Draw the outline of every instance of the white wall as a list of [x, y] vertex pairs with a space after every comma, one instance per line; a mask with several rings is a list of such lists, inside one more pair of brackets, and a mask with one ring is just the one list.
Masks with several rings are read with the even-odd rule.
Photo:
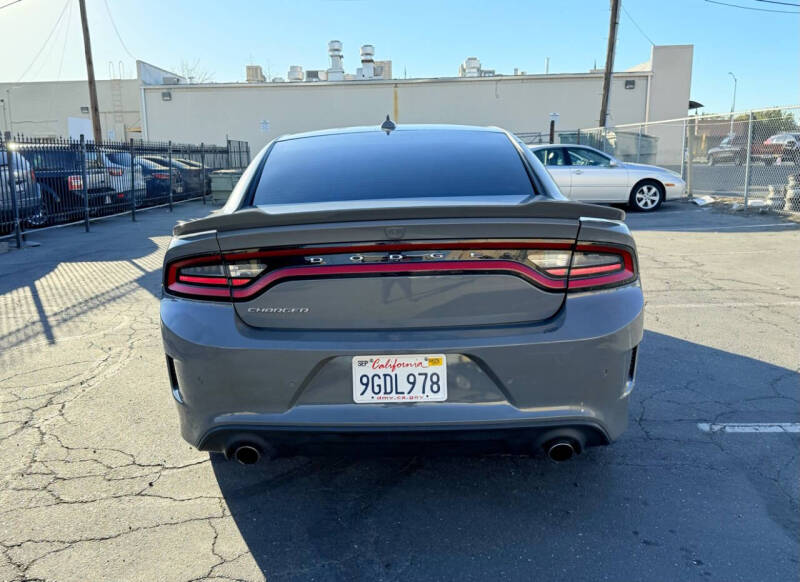
[[[90, 119], [90, 114], [81, 112], [81, 106], [89, 107], [88, 83], [84, 81], [61, 81], [57, 82], [47, 82], [0, 84], [0, 98], [6, 101], [6, 118], [0, 120], [3, 131], [9, 130], [7, 118], [9, 113], [13, 116], [12, 130], [14, 134], [21, 133], [30, 137], [65, 137], [69, 135], [68, 121], [69, 117]], [[103, 135], [106, 139], [112, 129], [116, 140], [123, 140], [127, 137], [140, 137], [138, 130], [141, 123], [139, 82], [135, 79], [118, 80], [122, 101], [122, 121], [115, 120], [112, 95], [112, 81], [102, 80], [97, 82], [98, 104]], [[86, 138], [92, 139], [91, 131]], [[3, 113], [0, 107], [0, 118]]]
[[[254, 150], [282, 134], [354, 125], [378, 125], [388, 113], [400, 123], [452, 123], [499, 126], [517, 132], [547, 130], [550, 112], [560, 113], [559, 128], [574, 129], [596, 126], [599, 112], [602, 74], [582, 74], [468, 79], [461, 78], [332, 83], [222, 84], [144, 88], [148, 138], [156, 140], [220, 143], [227, 137], [246, 140]], [[649, 73], [617, 73], [613, 80], [610, 111], [615, 123], [629, 123], [644, 120]], [[636, 87], [631, 90], [624, 89], [624, 79], [636, 79]], [[171, 101], [162, 100], [162, 91], [171, 91]], [[269, 131], [262, 131], [261, 120], [269, 122]]]
[[[674, 45], [652, 47], [651, 57], [652, 67], [655, 72], [651, 90], [648, 122], [682, 118], [687, 116], [690, 95], [693, 53], [693, 45]], [[664, 124], [650, 123], [643, 128], [644, 133], [658, 138], [658, 152], [656, 163], [666, 165], [680, 165], [683, 148], [683, 139], [684, 127], [682, 122]]]
[[[560, 113], [558, 129], [571, 130], [597, 127], [602, 87], [602, 73], [569, 74], [408, 80], [265, 84], [146, 85], [163, 77], [164, 70], [139, 62], [140, 79], [121, 80], [123, 120], [115, 119], [112, 103], [112, 81], [97, 81], [103, 134], [107, 139], [112, 128], [116, 139], [142, 136], [139, 130], [146, 127], [149, 139], [179, 142], [221, 144], [227, 138], [248, 140], [253, 150], [282, 134], [353, 125], [378, 125], [389, 113], [401, 123], [455, 123], [499, 126], [517, 132], [547, 131], [551, 111]], [[609, 124], [623, 124], [683, 117], [687, 112], [691, 80], [692, 46], [653, 46], [650, 59], [651, 71], [629, 71], [614, 73], [609, 108]], [[13, 131], [32, 136], [68, 136], [68, 118], [90, 118], [79, 109], [90, 104], [86, 81], [55, 82], [0, 84], [0, 99], [7, 99], [13, 119]], [[674, 131], [665, 131], [665, 141], [675, 142]], [[162, 91], [171, 91], [172, 101], [162, 101]], [[634, 89], [624, 89], [625, 80], [635, 80]], [[8, 129], [3, 118], [2, 130]]]

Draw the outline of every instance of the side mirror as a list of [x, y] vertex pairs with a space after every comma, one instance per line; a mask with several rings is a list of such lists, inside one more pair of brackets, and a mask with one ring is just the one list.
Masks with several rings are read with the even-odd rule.
[[619, 165], [617, 161], [615, 160], [611, 160], [609, 164], [609, 167], [618, 167]]

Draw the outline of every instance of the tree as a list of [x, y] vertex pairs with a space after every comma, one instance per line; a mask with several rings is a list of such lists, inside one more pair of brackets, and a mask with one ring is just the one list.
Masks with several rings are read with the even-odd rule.
[[197, 59], [193, 62], [182, 59], [180, 64], [177, 68], [179, 74], [188, 79], [189, 84], [196, 83], [204, 83], [213, 81], [214, 73], [200, 66], [200, 59]]
[[[793, 112], [776, 109], [769, 110], [757, 111], [753, 112], [753, 133], [754, 139], [765, 139], [769, 136], [784, 132], [798, 131], [798, 125]], [[748, 114], [743, 114], [736, 117], [735, 120], [740, 121], [748, 121]]]

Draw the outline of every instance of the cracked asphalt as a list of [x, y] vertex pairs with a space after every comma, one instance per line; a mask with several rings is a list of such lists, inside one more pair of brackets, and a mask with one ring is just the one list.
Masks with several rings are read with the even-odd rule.
[[646, 328], [628, 431], [613, 446], [591, 450], [568, 463], [556, 465], [541, 457], [291, 458], [245, 468], [193, 450], [181, 440], [166, 377], [158, 325], [160, 266], [174, 220], [204, 215], [208, 208], [191, 202], [177, 207], [173, 215], [161, 209], [139, 214], [136, 224], [124, 217], [97, 222], [86, 235], [79, 226], [35, 234], [42, 246], [0, 255], [0, 580], [494, 580], [798, 580], [800, 488], [797, 433], [703, 433], [697, 423], [800, 422], [800, 226], [772, 216], [742, 217], [675, 202], [655, 214], [628, 216], [638, 242], [646, 301]]

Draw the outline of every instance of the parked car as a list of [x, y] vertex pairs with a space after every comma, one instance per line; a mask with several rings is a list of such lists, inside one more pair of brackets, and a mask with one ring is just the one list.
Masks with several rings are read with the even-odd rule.
[[765, 155], [770, 156], [771, 161], [793, 161], [796, 165], [800, 160], [800, 133], [792, 133], [788, 132], [774, 135], [763, 142], [763, 150]]
[[[85, 205], [84, 188], [80, 152], [76, 149], [65, 149], [61, 147], [42, 144], [21, 144], [18, 151], [30, 164], [35, 173], [37, 183], [41, 189], [42, 200], [49, 216], [53, 217], [57, 214], [65, 218], [75, 218], [83, 214]], [[119, 202], [117, 194], [110, 182], [108, 170], [98, 158], [87, 159], [86, 169], [88, 204], [91, 212], [95, 213]]]
[[678, 199], [685, 195], [686, 184], [676, 172], [655, 166], [621, 161], [610, 155], [588, 146], [550, 144], [529, 146], [534, 155], [544, 164], [563, 194], [571, 199], [591, 203], [626, 203], [636, 210], [645, 212], [657, 210], [664, 201]]
[[177, 170], [181, 177], [183, 186], [182, 192], [183, 198], [201, 195], [206, 192], [206, 187], [202, 168], [179, 161], [175, 158], [170, 159], [164, 156], [148, 155], [142, 158], [168, 167], [171, 165], [173, 169]]
[[[170, 174], [172, 174], [172, 187], [173, 195], [183, 195], [183, 181], [179, 171], [175, 169], [171, 170], [166, 166], [138, 156], [134, 156], [134, 165], [140, 168], [145, 182], [146, 196], [145, 203], [163, 203], [168, 197], [170, 189]], [[108, 154], [109, 158], [115, 163], [130, 167], [130, 152], [113, 152]]]
[[[744, 164], [747, 158], [747, 136], [740, 136], [733, 134], [723, 139], [720, 145], [709, 149], [707, 153], [707, 163], [712, 166], [722, 162], [732, 162], [738, 165]], [[750, 146], [750, 157], [751, 161], [761, 161], [766, 165], [771, 165], [775, 160], [774, 150], [766, 142], [762, 142], [755, 140]]]
[[26, 226], [40, 226], [46, 223], [48, 219], [46, 211], [42, 204], [41, 189], [36, 181], [35, 174], [27, 160], [18, 153], [12, 152], [10, 157], [13, 170], [9, 167], [9, 157], [6, 151], [0, 151], [0, 230], [9, 231], [13, 228], [15, 218], [14, 211], [14, 201], [12, 194], [16, 199], [17, 211], [20, 219]]
[[[193, 160], [182, 158], [176, 158], [177, 161], [186, 165], [199, 169], [201, 176], [203, 172], [204, 165], [200, 162]], [[210, 175], [213, 170], [205, 166], [205, 193], [207, 194], [211, 192], [211, 179]]]
[[136, 207], [142, 206], [146, 197], [146, 184], [142, 170], [141, 165], [134, 164], [133, 175], [133, 185], [131, 181], [131, 168], [130, 164], [117, 163], [110, 159], [109, 155], [103, 152], [93, 152], [89, 151], [86, 158], [94, 162], [95, 158], [99, 158], [99, 163], [107, 168], [109, 177], [109, 183], [117, 194], [118, 201], [130, 201], [131, 192], [133, 192]]
[[643, 326], [643, 300], [634, 241], [617, 208], [567, 201], [537, 158], [515, 136], [496, 128], [415, 125], [331, 130], [278, 138], [256, 156], [222, 209], [209, 217], [178, 224], [164, 261], [161, 324], [170, 387], [179, 413], [183, 438], [201, 450], [220, 451], [245, 464], [273, 454], [292, 453], [338, 443], [359, 449], [377, 443], [429, 450], [439, 440], [460, 451], [471, 444], [520, 452], [543, 449], [553, 460], [565, 460], [588, 446], [610, 443], [625, 430]]

